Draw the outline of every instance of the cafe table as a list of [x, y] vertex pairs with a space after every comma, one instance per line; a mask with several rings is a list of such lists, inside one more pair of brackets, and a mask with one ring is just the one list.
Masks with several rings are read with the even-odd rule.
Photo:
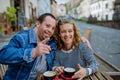
[[[99, 71], [95, 73], [90, 75], [90, 76], [84, 78], [81, 80], [113, 80], [109, 75], [104, 72]], [[71, 80], [69, 79], [63, 79], [59, 77], [59, 78], [53, 80]], [[45, 80], [40, 78], [43, 76], [40, 74], [37, 80]]]

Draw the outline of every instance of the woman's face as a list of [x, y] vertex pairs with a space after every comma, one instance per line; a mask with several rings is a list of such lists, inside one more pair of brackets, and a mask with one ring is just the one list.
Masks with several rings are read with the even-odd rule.
[[62, 40], [63, 41], [65, 46], [68, 45], [72, 46], [73, 42], [74, 34], [73, 25], [69, 23], [65, 23], [67, 24], [60, 25], [60, 36]]

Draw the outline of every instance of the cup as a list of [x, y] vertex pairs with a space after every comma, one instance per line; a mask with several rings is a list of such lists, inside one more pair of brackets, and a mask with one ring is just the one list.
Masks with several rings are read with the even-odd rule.
[[64, 75], [67, 77], [72, 77], [74, 75], [75, 71], [75, 69], [70, 67], [68, 67], [64, 69]]
[[56, 75], [57, 74], [53, 71], [47, 71], [43, 73], [43, 76], [44, 80], [54, 80], [54, 79]]

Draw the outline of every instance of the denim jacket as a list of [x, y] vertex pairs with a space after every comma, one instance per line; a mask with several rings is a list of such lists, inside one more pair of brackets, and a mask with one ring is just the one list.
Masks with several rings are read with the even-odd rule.
[[[5, 64], [9, 65], [8, 66], [8, 68], [4, 77], [4, 80], [28, 80], [31, 70], [33, 69], [36, 62], [36, 59], [32, 59], [31, 54], [32, 56], [32, 51], [37, 45], [37, 41], [35, 33], [33, 29], [33, 28], [28, 29], [30, 30], [24, 30], [18, 33], [14, 36], [13, 37], [9, 42], [8, 45], [4, 46], [0, 51], [0, 63]], [[55, 53], [55, 51], [57, 47], [55, 42], [52, 36], [49, 41], [49, 42], [46, 43], [51, 46], [51, 50], [49, 54], [46, 54], [47, 64], [47, 69], [50, 70], [52, 69], [53, 60]]]

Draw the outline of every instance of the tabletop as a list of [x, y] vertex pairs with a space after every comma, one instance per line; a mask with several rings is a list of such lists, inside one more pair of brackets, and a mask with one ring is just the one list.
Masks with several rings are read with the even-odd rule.
[[[86, 77], [83, 79], [81, 80], [113, 80], [109, 75], [104, 72], [99, 71], [95, 73], [90, 75], [91, 76]], [[64, 79], [56, 77], [54, 80], [72, 80], [70, 79]], [[41, 73], [37, 79], [38, 80], [44, 80], [44, 79], [40, 77], [42, 77]]]

